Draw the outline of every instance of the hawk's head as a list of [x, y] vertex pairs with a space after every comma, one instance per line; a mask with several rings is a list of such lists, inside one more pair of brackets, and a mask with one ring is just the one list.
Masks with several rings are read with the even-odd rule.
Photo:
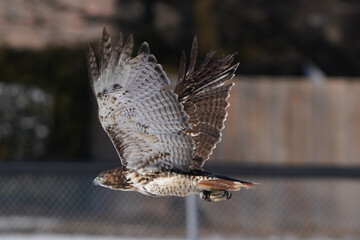
[[124, 173], [122, 168], [114, 168], [116, 169], [112, 169], [101, 172], [98, 176], [94, 179], [93, 184], [97, 186], [100, 186], [108, 188], [115, 190], [126, 190], [131, 188], [131, 185], [129, 181]]

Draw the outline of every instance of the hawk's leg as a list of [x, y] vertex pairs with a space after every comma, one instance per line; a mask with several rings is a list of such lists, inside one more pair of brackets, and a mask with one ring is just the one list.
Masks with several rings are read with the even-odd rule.
[[232, 196], [232, 194], [225, 190], [217, 189], [212, 189], [212, 191], [207, 191], [205, 190], [200, 193], [200, 198], [204, 199], [206, 201], [212, 202], [216, 202], [226, 200], [231, 198]]
[[203, 190], [200, 194], [200, 198], [204, 199], [206, 201], [210, 201], [210, 196], [211, 192], [209, 191], [204, 190], [204, 192]]

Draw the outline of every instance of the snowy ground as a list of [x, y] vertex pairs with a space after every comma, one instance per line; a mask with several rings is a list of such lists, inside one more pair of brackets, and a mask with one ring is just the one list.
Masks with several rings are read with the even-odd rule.
[[[126, 236], [107, 236], [101, 235], [61, 234], [41, 233], [35, 234], [36, 233], [21, 234], [13, 233], [3, 234], [10, 231], [15, 232], [21, 231], [22, 232], [49, 232], [61, 223], [61, 221], [57, 219], [45, 217], [29, 217], [19, 216], [1, 217], [0, 215], [0, 240], [24, 240], [22, 239], [31, 240], [77, 240], [155, 240], [159, 238], [137, 238]], [[205, 240], [220, 240], [224, 239], [229, 240], [358, 240], [358, 237], [350, 236], [335, 238], [331, 238], [319, 236], [305, 237], [305, 238], [294, 236], [279, 236], [257, 237], [240, 237], [224, 238], [221, 236], [213, 236], [209, 237], [199, 238]], [[161, 240], [182, 240], [185, 238], [160, 238]]]
[[[142, 240], [144, 239], [136, 238], [117, 237], [111, 236], [100, 236], [80, 235], [64, 235], [58, 234], [54, 235], [48, 234], [8, 234], [10, 235], [4, 234], [0, 234], [0, 240], [53, 240], [104, 240]], [[155, 240], [155, 238], [147, 238], [147, 240]], [[172, 240], [176, 240], [178, 239], [174, 239]]]
[[[158, 240], [158, 238], [136, 238], [126, 237], [104, 236], [78, 235], [44, 234], [0, 234], [0, 240], [25, 240], [23, 239], [30, 240], [71, 240], [112, 240]], [[285, 237], [271, 236], [267, 238], [251, 238], [247, 237], [231, 238], [226, 238], [226, 240], [340, 240], [338, 239], [323, 237], [300, 238], [292, 236]], [[207, 237], [203, 240], [220, 240], [224, 238], [216, 236], [212, 237]], [[341, 240], [357, 240], [357, 237], [342, 237]], [[163, 238], [162, 240], [181, 240], [183, 239], [171, 238]]]

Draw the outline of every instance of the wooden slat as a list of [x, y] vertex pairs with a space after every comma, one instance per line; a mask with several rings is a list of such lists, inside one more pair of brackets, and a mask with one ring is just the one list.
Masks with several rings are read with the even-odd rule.
[[235, 80], [236, 84], [231, 92], [229, 114], [222, 141], [215, 150], [211, 161], [226, 162], [236, 162], [256, 164], [290, 164], [299, 165], [303, 164], [360, 165], [360, 82], [355, 80], [348, 80], [340, 78], [330, 78], [322, 84], [316, 84], [304, 78], [240, 77]]

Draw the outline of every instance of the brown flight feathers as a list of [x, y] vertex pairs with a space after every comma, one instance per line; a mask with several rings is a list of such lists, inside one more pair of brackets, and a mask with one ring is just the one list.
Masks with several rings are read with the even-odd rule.
[[234, 83], [226, 83], [232, 79], [239, 64], [231, 65], [235, 55], [229, 55], [218, 58], [213, 58], [214, 52], [209, 52], [196, 70], [195, 68], [198, 45], [196, 36], [192, 45], [188, 70], [185, 75], [186, 59], [184, 51], [181, 57], [178, 81], [174, 91], [179, 97], [179, 101], [183, 104], [185, 112], [189, 115], [192, 129], [188, 132], [192, 137], [195, 143], [195, 154], [191, 168], [202, 170], [203, 163], [208, 159], [216, 145], [221, 139], [221, 131], [224, 127], [224, 122], [227, 116], [226, 108], [230, 105], [227, 100], [229, 96], [229, 92]]

